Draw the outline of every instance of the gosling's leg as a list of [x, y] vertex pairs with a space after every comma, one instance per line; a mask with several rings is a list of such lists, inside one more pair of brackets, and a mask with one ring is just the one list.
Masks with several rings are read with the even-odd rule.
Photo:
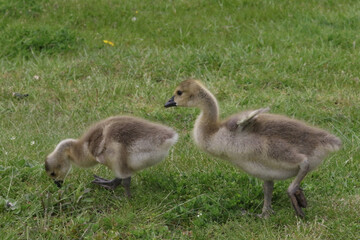
[[122, 184], [125, 190], [125, 193], [128, 198], [131, 198], [130, 186], [131, 182], [131, 177], [127, 177], [129, 178], [126, 178], [122, 180]]
[[99, 185], [107, 189], [111, 190], [115, 190], [117, 186], [121, 184], [122, 183], [122, 179], [118, 178], [114, 178], [113, 180], [108, 180], [95, 175], [94, 176], [95, 180], [92, 181], [92, 183]]
[[274, 183], [273, 181], [264, 181], [263, 189], [264, 191], [264, 203], [262, 211], [262, 214], [260, 214], [260, 217], [264, 218], [268, 218], [270, 215], [274, 213], [274, 212], [271, 207], [272, 196]]
[[297, 215], [302, 218], [306, 217], [301, 208], [302, 207], [306, 207], [307, 205], [306, 199], [304, 195], [302, 190], [300, 188], [300, 183], [304, 178], [309, 171], [309, 164], [307, 160], [304, 160], [300, 165], [300, 169], [298, 173], [298, 174], [290, 185], [287, 191], [289, 197]]

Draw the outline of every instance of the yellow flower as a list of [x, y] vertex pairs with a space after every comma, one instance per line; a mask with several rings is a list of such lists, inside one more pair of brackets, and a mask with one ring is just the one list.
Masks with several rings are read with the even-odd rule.
[[137, 14], [138, 14], [138, 11], [134, 12]]
[[107, 40], [103, 40], [103, 42], [106, 44], [108, 44], [112, 46], [116, 45], [112, 42]]

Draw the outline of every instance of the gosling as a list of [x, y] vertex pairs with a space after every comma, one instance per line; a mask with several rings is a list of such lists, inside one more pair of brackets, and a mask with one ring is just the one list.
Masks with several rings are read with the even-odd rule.
[[99, 163], [104, 165], [111, 169], [116, 177], [112, 180], [108, 180], [94, 175], [95, 179], [92, 183], [99, 185], [107, 189], [113, 190], [122, 183], [127, 197], [131, 197], [130, 187], [131, 177], [135, 172], [154, 165], [163, 160], [168, 154], [170, 148], [177, 142], [178, 134], [172, 129], [166, 126], [150, 122], [143, 119], [127, 116], [117, 116], [105, 119], [95, 124], [79, 139], [65, 139], [58, 144], [53, 152], [48, 155], [45, 162], [45, 169], [47, 173], [54, 181], [59, 188], [70, 169], [72, 163], [85, 168], [91, 167]]
[[274, 180], [284, 180], [295, 176], [287, 191], [293, 207], [297, 215], [301, 217], [305, 216], [301, 208], [305, 208], [307, 204], [303, 191], [300, 187], [300, 183], [308, 173], [316, 168], [329, 153], [341, 149], [341, 140], [335, 136], [323, 130], [308, 125], [300, 121], [279, 115], [264, 113], [270, 110], [266, 108], [250, 111], [246, 111], [231, 116], [223, 121], [219, 121], [219, 107], [216, 99], [199, 80], [189, 79], [180, 83], [170, 100], [166, 103], [165, 107], [179, 106], [200, 108], [201, 112], [196, 121], [193, 131], [194, 140], [199, 148], [216, 157], [227, 160], [247, 173], [264, 181], [264, 203], [260, 217], [268, 218], [273, 212], [271, 204]]

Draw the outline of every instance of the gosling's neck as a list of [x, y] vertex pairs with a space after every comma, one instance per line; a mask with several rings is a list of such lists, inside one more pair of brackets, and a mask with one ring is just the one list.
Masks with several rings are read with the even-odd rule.
[[74, 139], [64, 139], [66, 140], [62, 140], [56, 147], [54, 151], [55, 152], [62, 153], [68, 151], [73, 147], [76, 142], [76, 140]]
[[84, 161], [84, 153], [83, 149], [80, 145], [78, 140], [74, 139], [64, 139], [66, 140], [62, 140], [57, 146], [54, 152], [59, 152], [57, 153], [65, 154], [69, 156], [67, 159], [71, 162], [77, 165], [80, 165], [81, 167], [81, 162]]
[[199, 96], [201, 100], [200, 99], [199, 107], [201, 111], [201, 112], [196, 122], [197, 127], [206, 135], [211, 134], [219, 129], [219, 109], [217, 101], [215, 97], [206, 89], [201, 89]]
[[[56, 147], [54, 151], [50, 154], [49, 153], [50, 160], [48, 161], [58, 161], [58, 159], [62, 159], [60, 160], [67, 163], [65, 164], [67, 164], [72, 161], [72, 157], [66, 157], [71, 155], [70, 154], [71, 149], [75, 143], [77, 141], [73, 139], [64, 139], [66, 140], [62, 140]], [[59, 156], [61, 157], [58, 157]]]
[[88, 147], [88, 143], [84, 142], [80, 140], [74, 140], [74, 141], [70, 148], [69, 147], [69, 152], [70, 158], [72, 162], [73, 163], [81, 167], [90, 167], [95, 165], [98, 163], [95, 158], [89, 151]]

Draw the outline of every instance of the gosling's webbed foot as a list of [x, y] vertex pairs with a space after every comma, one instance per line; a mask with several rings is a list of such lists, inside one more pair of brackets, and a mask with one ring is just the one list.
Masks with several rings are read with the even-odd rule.
[[96, 184], [105, 188], [109, 190], [115, 190], [117, 186], [121, 184], [122, 180], [123, 179], [115, 178], [112, 180], [108, 180], [95, 175], [94, 176], [95, 180], [92, 181], [92, 183]]
[[294, 196], [290, 196], [291, 201], [294, 209], [296, 213], [299, 217], [304, 218], [305, 216], [304, 212], [303, 212], [298, 203], [295, 196], [293, 195]]
[[302, 189], [300, 188], [295, 192], [295, 196], [299, 205], [299, 207], [304, 208], [308, 207], [307, 206], [307, 202], [304, 194]]
[[293, 207], [296, 213], [299, 217], [304, 218], [305, 216], [305, 215], [301, 208], [305, 208], [307, 205], [306, 199], [303, 193], [302, 189], [299, 188], [292, 192], [288, 192], [289, 197], [291, 201]]
[[122, 184], [125, 190], [125, 193], [128, 198], [131, 198], [130, 183], [131, 185], [131, 177], [125, 178], [126, 179], [115, 178], [112, 180], [108, 180], [95, 175], [94, 176], [95, 180], [92, 181], [92, 183], [96, 184], [105, 188], [109, 190], [114, 190], [121, 184]]
[[96, 175], [94, 175], [95, 180], [93, 181], [109, 181], [109, 180], [102, 178]]
[[263, 210], [261, 214], [257, 214], [258, 217], [260, 218], [267, 219], [276, 212], [270, 208], [269, 209]]

